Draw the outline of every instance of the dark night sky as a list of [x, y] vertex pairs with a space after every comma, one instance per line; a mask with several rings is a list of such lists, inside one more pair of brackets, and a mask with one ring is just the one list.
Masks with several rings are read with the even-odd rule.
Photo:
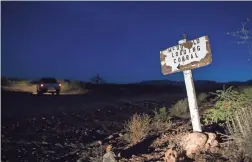
[[249, 17], [252, 19], [252, 2], [131, 2], [86, 2], [1, 2], [2, 6], [1, 10], [2, 22], [1, 26], [2, 38], [1, 45], [2, 75], [11, 77], [36, 78], [47, 76], [52, 76], [63, 79], [71, 79], [88, 80], [93, 76], [98, 73], [107, 81], [120, 83], [162, 79], [177, 80], [183, 80], [183, 72], [165, 76], [162, 75], [159, 54], [160, 50], [176, 45], [184, 32], [188, 33], [188, 39], [192, 39], [206, 35], [209, 36], [212, 50], [213, 60], [212, 64], [208, 66], [193, 70], [194, 80], [239, 81], [248, 80], [252, 78], [252, 62], [248, 62], [249, 53], [246, 46], [234, 43], [235, 38], [225, 35], [226, 32], [239, 30], [241, 21]]

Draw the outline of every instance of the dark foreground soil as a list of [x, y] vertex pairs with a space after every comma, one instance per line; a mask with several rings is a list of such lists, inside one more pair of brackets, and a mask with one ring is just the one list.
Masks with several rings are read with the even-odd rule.
[[1, 136], [2, 144], [2, 153], [1, 155], [2, 161], [19, 162], [25, 161], [34, 162], [39, 161], [43, 162], [66, 161], [77, 161], [86, 152], [90, 149], [90, 144], [95, 141], [103, 140], [110, 135], [117, 131], [122, 130], [124, 121], [129, 119], [131, 115], [137, 112], [142, 113], [144, 112], [151, 113], [154, 108], [158, 108], [164, 106], [168, 107], [179, 99], [185, 97], [185, 94], [176, 94], [148, 95], [136, 96], [132, 98], [119, 96], [117, 97], [104, 94], [80, 95], [48, 96], [37, 96], [27, 93], [20, 93], [2, 92], [2, 132]]

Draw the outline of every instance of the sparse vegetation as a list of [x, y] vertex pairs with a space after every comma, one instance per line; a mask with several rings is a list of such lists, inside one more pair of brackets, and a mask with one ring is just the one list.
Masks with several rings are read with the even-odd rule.
[[170, 117], [168, 112], [167, 112], [165, 107], [161, 107], [163, 108], [156, 109], [152, 112], [154, 112], [154, 116], [151, 124], [152, 126], [152, 130], [155, 131], [162, 131], [162, 132], [167, 130], [171, 128], [172, 124], [171, 117]]
[[208, 94], [206, 93], [200, 93], [197, 98], [197, 101], [199, 106], [204, 104], [205, 103], [208, 96]]
[[244, 153], [244, 155], [252, 160], [252, 121], [251, 123], [252, 117], [252, 105], [248, 106], [246, 106], [238, 109], [234, 115], [234, 116], [231, 117], [229, 121], [226, 122], [227, 128], [229, 134], [229, 138], [235, 141], [235, 142], [243, 153]]
[[[179, 100], [176, 104], [172, 105], [172, 106], [169, 110], [171, 116], [180, 116], [184, 115], [189, 112], [189, 110], [188, 99], [186, 98]], [[208, 94], [206, 93], [200, 93], [197, 98], [197, 101], [199, 106], [203, 106], [204, 108], [204, 103], [205, 103], [208, 96]]]
[[138, 143], [145, 138], [148, 134], [150, 130], [151, 117], [147, 114], [136, 114], [138, 113], [134, 114], [128, 122], [126, 122], [125, 127], [125, 128], [128, 133], [130, 140], [130, 141], [132, 144], [136, 144]]
[[240, 93], [232, 88], [233, 87], [231, 87], [226, 90], [217, 90], [215, 94], [217, 98], [217, 101], [214, 108], [207, 110], [205, 116], [204, 114], [204, 119], [207, 124], [215, 122], [216, 123], [225, 121], [229, 121], [234, 115], [236, 112], [236, 110], [238, 110], [243, 107], [248, 105], [249, 103], [248, 97], [243, 93]]
[[252, 121], [251, 123], [252, 117], [252, 107], [251, 88], [249, 87], [236, 90], [231, 87], [226, 90], [218, 90], [216, 94], [217, 98], [216, 106], [212, 109], [208, 110], [204, 116], [206, 124], [213, 123], [213, 122], [217, 123], [222, 122], [226, 129], [227, 133], [228, 141], [233, 140], [233, 144], [237, 145], [238, 150], [235, 151], [243, 155], [245, 159], [249, 159], [252, 160]]
[[173, 116], [179, 116], [183, 115], [189, 111], [188, 102], [187, 98], [183, 99], [180, 100], [169, 109], [170, 115]]
[[244, 104], [243, 104], [236, 109], [235, 113], [231, 116], [230, 120], [226, 122], [226, 124], [230, 139], [234, 140], [240, 150], [244, 155], [245, 159], [252, 160], [252, 111], [252, 97], [251, 99], [252, 93], [252, 88], [250, 87], [245, 87], [247, 88], [243, 88], [240, 92], [240, 96], [244, 95], [245, 99]]
[[[86, 142], [81, 143], [79, 140], [84, 140], [75, 137], [76, 141], [57, 143], [57, 147], [68, 148], [69, 150], [66, 156], [72, 156], [72, 154], [78, 154], [78, 162], [87, 161], [92, 161], [97, 162], [102, 161], [102, 157], [105, 152], [104, 147], [108, 144], [113, 144], [115, 153], [122, 162], [131, 161], [153, 161], [163, 159], [165, 150], [167, 155], [168, 150], [174, 150], [170, 153], [177, 153], [176, 159], [180, 158], [186, 161], [189, 156], [184, 153], [185, 149], [180, 143], [182, 138], [187, 134], [192, 132], [191, 122], [185, 119], [189, 113], [188, 100], [185, 98], [180, 100], [169, 108], [160, 106], [167, 105], [163, 101], [159, 102], [148, 101], [148, 114], [154, 107], [158, 107], [148, 115], [143, 112], [146, 110], [146, 105], [141, 101], [130, 103], [121, 102], [115, 105], [113, 110], [108, 107], [102, 109], [95, 115], [96, 119], [94, 125], [88, 124], [85, 127], [89, 126], [89, 129], [81, 130], [77, 130], [79, 133], [86, 134], [84, 138], [95, 137], [87, 140], [93, 144], [91, 146]], [[205, 150], [190, 158], [196, 161], [200, 161], [216, 159], [215, 162], [224, 157], [228, 161], [244, 161], [251, 158], [252, 146], [252, 126], [250, 121], [252, 120], [252, 105], [251, 103], [252, 87], [244, 86], [237, 89], [230, 88], [212, 93], [217, 97], [214, 99], [206, 93], [200, 93], [197, 97], [199, 108], [206, 108], [207, 113], [202, 116], [207, 120], [204, 124], [217, 123], [228, 132], [221, 134], [229, 138], [222, 139], [226, 142], [216, 144], [221, 144], [217, 149], [218, 157]], [[144, 114], [135, 114], [125, 123], [123, 132], [114, 132], [122, 129], [122, 121], [114, 123], [110, 123], [105, 127], [110, 130], [106, 132], [100, 124], [99, 119], [110, 120], [114, 112], [119, 113], [123, 113], [123, 116], [132, 114], [126, 109], [130, 105], [132, 109], [130, 112], [142, 111]], [[64, 125], [73, 119], [78, 118], [74, 123], [81, 118], [87, 121], [91, 118], [92, 112], [75, 115], [68, 113], [65, 114], [60, 121]], [[82, 82], [61, 80], [62, 87], [64, 92], [71, 90], [76, 90], [80, 88], [86, 88]], [[34, 83], [24, 80], [9, 80], [5, 78], [1, 78], [5, 85], [23, 87], [35, 85]], [[74, 126], [68, 131], [75, 135], [78, 124]], [[41, 121], [36, 119], [36, 122], [41, 122], [55, 120], [54, 118], [45, 118]], [[149, 152], [137, 152], [139, 147], [144, 147]], [[206, 106], [211, 105], [215, 104], [212, 109], [208, 110]], [[109, 117], [101, 113], [106, 112], [110, 115]], [[182, 118], [171, 118], [174, 116], [182, 116]], [[40, 147], [45, 147], [45, 143], [49, 141], [42, 143]], [[117, 107], [124, 108], [117, 112]], [[89, 84], [85, 85], [93, 90]], [[111, 90], [109, 86], [105, 91]], [[176, 99], [180, 98], [183, 95], [179, 95]], [[35, 122], [32, 118], [28, 121]], [[68, 122], [62, 122], [69, 118]], [[61, 125], [57, 129], [62, 130]], [[71, 115], [71, 117], [66, 117], [65, 115]], [[213, 131], [217, 131], [215, 129], [209, 128]], [[5, 141], [10, 140], [5, 137]], [[96, 142], [101, 140], [101, 144]], [[4, 145], [9, 145], [6, 141]], [[93, 85], [97, 87], [102, 85]], [[119, 84], [117, 88], [121, 88]], [[170, 100], [166, 103], [170, 104]], [[227, 144], [230, 146], [223, 146]], [[126, 85], [124, 88], [127, 89]]]
[[154, 119], [153, 120], [155, 121], [166, 122], [170, 120], [170, 117], [168, 112], [167, 112], [165, 107], [161, 107], [163, 108], [159, 108], [158, 110], [156, 109], [152, 112], [154, 112]]
[[239, 87], [239, 92], [244, 94], [249, 100], [252, 100], [252, 86], [241, 86], [243, 87]]

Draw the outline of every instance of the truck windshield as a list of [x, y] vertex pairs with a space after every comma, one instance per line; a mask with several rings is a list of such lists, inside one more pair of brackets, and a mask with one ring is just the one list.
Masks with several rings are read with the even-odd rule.
[[46, 83], [57, 83], [57, 80], [53, 78], [43, 78], [42, 77], [41, 82]]

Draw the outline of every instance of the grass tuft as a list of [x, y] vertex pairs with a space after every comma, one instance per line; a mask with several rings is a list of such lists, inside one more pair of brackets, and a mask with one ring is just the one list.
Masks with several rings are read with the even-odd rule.
[[139, 143], [142, 140], [147, 136], [150, 130], [150, 126], [151, 120], [150, 116], [147, 114], [137, 114], [137, 113], [133, 115], [130, 120], [126, 122], [125, 127], [126, 130], [129, 135], [130, 141], [130, 143], [135, 144]]

